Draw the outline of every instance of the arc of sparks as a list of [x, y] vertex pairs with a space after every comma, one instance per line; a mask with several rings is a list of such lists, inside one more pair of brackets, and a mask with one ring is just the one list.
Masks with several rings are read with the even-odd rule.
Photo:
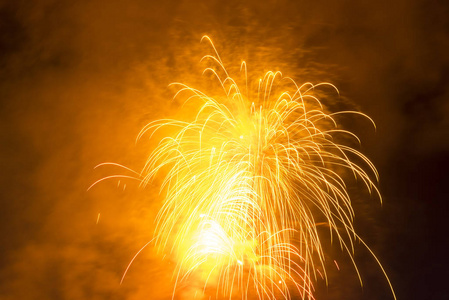
[[[360, 142], [354, 133], [339, 128], [336, 116], [342, 114], [355, 114], [368, 119], [375, 126], [373, 120], [363, 113], [351, 111], [327, 113], [315, 91], [319, 86], [330, 86], [338, 93], [337, 88], [329, 83], [299, 85], [291, 78], [282, 76], [280, 72], [267, 72], [258, 82], [257, 97], [250, 99], [246, 62], [242, 62], [240, 70], [245, 72], [245, 96], [228, 72], [211, 39], [205, 35], [202, 40], [211, 44], [214, 54], [204, 56], [201, 61], [212, 63], [203, 72], [213, 74], [223, 91], [223, 97], [214, 98], [201, 91], [181, 83], [172, 83], [179, 88], [174, 98], [181, 97], [197, 105], [197, 113], [191, 122], [172, 119], [156, 120], [145, 126], [138, 135], [138, 140], [146, 136], [152, 138], [155, 132], [163, 128], [170, 128], [176, 133], [161, 139], [149, 156], [142, 171], [129, 177], [140, 179], [142, 186], [146, 186], [159, 174], [164, 178], [160, 188], [165, 200], [157, 216], [154, 243], [159, 249], [176, 257], [177, 267], [175, 272], [176, 284], [189, 278], [196, 272], [205, 273], [204, 290], [208, 284], [215, 284], [218, 296], [247, 298], [251, 290], [261, 299], [292, 299], [292, 293], [298, 293], [302, 299], [313, 299], [313, 283], [319, 273], [327, 282], [326, 261], [317, 227], [324, 223], [329, 229], [331, 239], [336, 240], [351, 259], [361, 282], [361, 277], [353, 258], [354, 242], [360, 239], [353, 226], [354, 211], [347, 188], [348, 174], [361, 181], [370, 193], [374, 193], [382, 200], [375, 181], [379, 179], [377, 170], [367, 157], [357, 150], [336, 140], [342, 135]], [[379, 264], [396, 299], [393, 288], [380, 262], [366, 244], [362, 241]], [[147, 244], [134, 257], [126, 271], [139, 253]], [[103, 179], [118, 177], [114, 175]]]

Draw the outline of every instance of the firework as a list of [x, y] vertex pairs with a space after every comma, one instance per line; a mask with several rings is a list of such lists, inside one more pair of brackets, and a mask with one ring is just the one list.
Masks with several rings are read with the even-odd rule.
[[242, 63], [241, 69], [246, 78], [244, 94], [227, 71], [211, 40], [206, 36], [202, 38], [210, 43], [214, 52], [202, 59], [211, 65], [204, 70], [214, 76], [222, 88], [222, 95], [211, 97], [201, 91], [181, 83], [172, 83], [178, 90], [175, 96], [197, 108], [196, 114], [190, 122], [173, 119], [156, 120], [144, 127], [137, 138], [151, 137], [159, 130], [171, 127], [175, 134], [162, 138], [149, 156], [143, 169], [138, 175], [144, 187], [157, 176], [162, 176], [161, 192], [164, 196], [164, 203], [157, 216], [154, 243], [162, 252], [174, 256], [177, 262], [175, 276], [176, 286], [196, 274], [204, 289], [213, 284], [216, 297], [247, 299], [251, 293], [262, 299], [291, 299], [295, 294], [304, 299], [313, 299], [313, 283], [320, 275], [327, 281], [324, 253], [317, 227], [322, 224], [329, 228], [330, 235], [352, 259], [355, 241], [359, 239], [353, 227], [354, 213], [346, 186], [348, 174], [361, 181], [370, 193], [380, 196], [375, 184], [378, 175], [374, 165], [361, 153], [348, 145], [336, 141], [343, 135], [359, 141], [353, 133], [339, 128], [335, 115], [353, 113], [373, 121], [363, 113], [345, 111], [334, 113], [326, 112], [318, 97], [317, 87], [330, 86], [338, 94], [337, 89], [329, 83], [297, 85], [294, 81], [278, 72], [267, 72], [259, 81], [255, 93], [248, 92], [246, 62]]

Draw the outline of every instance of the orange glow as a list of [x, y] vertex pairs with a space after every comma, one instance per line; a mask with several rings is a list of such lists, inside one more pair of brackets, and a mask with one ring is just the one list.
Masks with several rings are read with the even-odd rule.
[[[179, 89], [175, 96], [197, 109], [195, 117], [190, 122], [174, 119], [162, 119], [150, 123], [142, 129], [137, 138], [150, 137], [163, 128], [171, 128], [175, 133], [158, 141], [158, 145], [150, 155], [142, 171], [128, 178], [138, 178], [145, 187], [158, 175], [162, 177], [161, 192], [165, 198], [156, 220], [155, 245], [162, 253], [172, 256], [178, 264], [175, 273], [176, 286], [190, 278], [201, 281], [204, 293], [209, 286], [216, 288], [216, 297], [248, 299], [252, 293], [261, 299], [292, 299], [292, 293], [299, 294], [302, 299], [314, 299], [314, 280], [320, 275], [327, 283], [326, 261], [317, 227], [324, 224], [329, 228], [330, 235], [350, 257], [358, 274], [358, 270], [352, 257], [355, 241], [360, 240], [353, 227], [354, 213], [346, 187], [348, 174], [363, 182], [368, 191], [381, 197], [375, 185], [378, 175], [372, 163], [361, 153], [352, 147], [336, 142], [343, 135], [359, 141], [356, 135], [339, 127], [335, 116], [341, 114], [356, 114], [373, 122], [366, 114], [350, 111], [328, 113], [318, 98], [319, 87], [330, 87], [338, 94], [336, 87], [329, 83], [299, 85], [279, 72], [268, 72], [260, 79], [256, 88], [251, 92], [245, 61], [241, 68], [246, 78], [244, 91], [229, 74], [209, 37], [202, 38], [209, 42], [215, 54], [203, 56], [202, 61], [210, 63], [203, 72], [215, 78], [222, 89], [221, 96], [210, 97], [206, 93], [181, 83], [172, 83]], [[107, 178], [127, 178], [115, 175]]]

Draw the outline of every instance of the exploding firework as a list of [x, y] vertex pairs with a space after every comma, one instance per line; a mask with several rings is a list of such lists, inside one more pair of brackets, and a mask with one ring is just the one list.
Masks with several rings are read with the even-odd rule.
[[357, 268], [352, 257], [355, 241], [360, 240], [353, 227], [354, 214], [345, 178], [354, 177], [363, 183], [370, 193], [380, 196], [375, 184], [378, 175], [374, 166], [364, 155], [347, 144], [338, 142], [343, 135], [359, 141], [354, 134], [338, 127], [336, 114], [356, 114], [373, 121], [361, 112], [344, 111], [328, 113], [319, 100], [318, 87], [329, 86], [338, 94], [337, 88], [328, 83], [299, 85], [279, 72], [267, 72], [259, 81], [253, 93], [249, 90], [245, 61], [241, 66], [241, 72], [245, 74], [244, 92], [230, 75], [211, 40], [205, 35], [214, 52], [202, 58], [210, 64], [204, 72], [214, 76], [222, 89], [222, 95], [212, 97], [201, 91], [181, 83], [172, 83], [177, 89], [176, 97], [196, 108], [196, 113], [190, 122], [173, 119], [156, 120], [144, 127], [138, 136], [152, 138], [157, 131], [167, 128], [176, 133], [162, 138], [149, 156], [143, 169], [138, 175], [142, 185], [148, 185], [157, 175], [162, 177], [161, 192], [164, 196], [164, 202], [157, 216], [154, 244], [164, 253], [176, 258], [175, 287], [195, 275], [205, 290], [210, 286], [214, 287], [216, 297], [248, 299], [252, 294], [261, 299], [290, 299], [294, 296], [304, 299], [313, 299], [314, 289], [313, 283], [319, 275], [327, 281], [326, 262], [318, 227], [328, 227], [331, 239], [336, 240], [353, 261], [357, 273]]

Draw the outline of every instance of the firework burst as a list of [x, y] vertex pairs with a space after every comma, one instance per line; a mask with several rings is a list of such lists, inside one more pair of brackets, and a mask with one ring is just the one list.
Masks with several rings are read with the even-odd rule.
[[139, 176], [142, 185], [148, 185], [157, 175], [162, 176], [161, 190], [165, 199], [156, 219], [155, 244], [161, 251], [177, 258], [175, 277], [177, 286], [197, 272], [205, 289], [213, 283], [216, 297], [247, 299], [251, 293], [262, 299], [291, 299], [295, 294], [304, 299], [313, 299], [313, 283], [319, 275], [327, 281], [325, 258], [317, 227], [321, 224], [329, 228], [330, 235], [352, 259], [355, 241], [359, 239], [353, 227], [354, 213], [346, 186], [348, 174], [363, 182], [368, 191], [380, 196], [375, 184], [378, 174], [372, 163], [361, 153], [348, 145], [337, 142], [339, 136], [346, 136], [359, 141], [353, 133], [339, 128], [335, 118], [337, 114], [356, 114], [373, 121], [363, 113], [344, 111], [333, 113], [326, 112], [318, 97], [317, 87], [326, 86], [337, 89], [329, 83], [297, 85], [294, 81], [278, 72], [267, 72], [259, 81], [255, 93], [248, 92], [246, 63], [242, 63], [241, 70], [246, 79], [244, 93], [227, 71], [211, 40], [206, 36], [202, 39], [209, 42], [215, 54], [202, 57], [210, 65], [204, 72], [214, 76], [223, 90], [222, 96], [211, 97], [201, 91], [181, 83], [173, 83], [178, 89], [175, 96], [197, 108], [196, 116], [189, 122], [173, 119], [156, 120], [144, 127], [137, 138], [150, 137], [163, 128], [171, 127], [175, 134], [162, 138], [149, 156]]

